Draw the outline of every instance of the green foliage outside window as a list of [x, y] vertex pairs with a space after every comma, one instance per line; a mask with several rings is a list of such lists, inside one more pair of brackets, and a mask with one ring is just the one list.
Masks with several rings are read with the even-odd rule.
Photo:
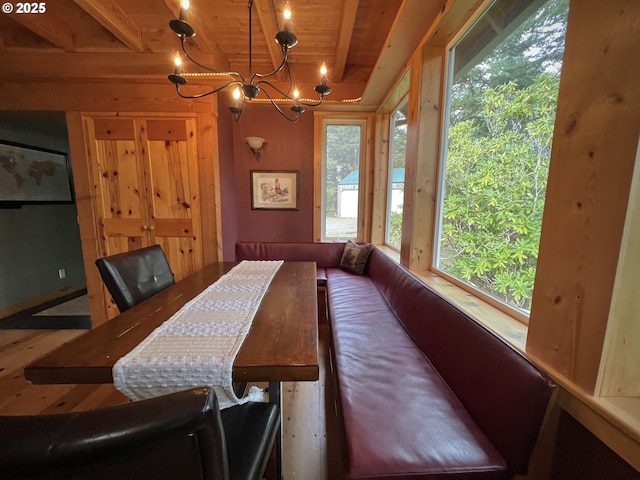
[[556, 108], [568, 0], [551, 0], [476, 66], [455, 82], [452, 87], [438, 260], [438, 268], [520, 309], [529, 310], [533, 289]]
[[390, 212], [390, 229], [388, 243], [399, 248], [401, 244], [402, 225], [402, 221], [403, 217], [402, 213], [396, 212]]
[[[459, 122], [449, 129], [449, 146], [447, 160], [447, 176], [442, 229], [441, 268], [489, 292], [496, 292], [509, 303], [522, 308], [528, 308], [533, 286], [549, 161], [550, 145], [554, 122], [558, 83], [557, 76], [542, 74], [531, 86], [520, 90], [512, 83], [488, 89], [482, 100], [482, 129], [471, 120]], [[487, 128], [487, 135], [479, 135], [479, 130]]]

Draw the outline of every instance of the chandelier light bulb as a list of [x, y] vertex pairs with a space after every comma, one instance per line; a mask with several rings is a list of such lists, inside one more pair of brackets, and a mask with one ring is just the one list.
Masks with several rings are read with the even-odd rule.
[[296, 89], [294, 89], [293, 93], [293, 97], [297, 100], [299, 97], [299, 91], [296, 87]]
[[290, 20], [292, 15], [291, 8], [289, 2], [287, 1], [284, 8], [283, 13], [285, 20]]
[[241, 92], [239, 87], [236, 87], [233, 92], [233, 97], [235, 100], [239, 100], [241, 97]]
[[182, 62], [181, 58], [177, 53], [174, 59], [174, 75], [180, 75], [181, 73], [181, 68]]
[[180, 7], [180, 14], [179, 19], [183, 21], [186, 19], [186, 15], [189, 8], [190, 4], [189, 0], [181, 0]]
[[320, 69], [320, 73], [323, 77], [327, 75], [327, 68], [325, 63], [323, 63]]
[[174, 58], [174, 72], [167, 77], [171, 82], [177, 86], [180, 85], [185, 85], [187, 82], [185, 78], [181, 74], [181, 69], [182, 61], [180, 56], [177, 52]]

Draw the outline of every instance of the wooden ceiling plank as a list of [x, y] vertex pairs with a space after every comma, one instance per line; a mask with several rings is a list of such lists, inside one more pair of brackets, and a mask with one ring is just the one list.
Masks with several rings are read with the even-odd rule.
[[340, 19], [340, 24], [335, 54], [332, 76], [334, 82], [340, 82], [343, 80], [353, 29], [355, 25], [357, 12], [359, 4], [359, 0], [345, 0], [342, 5], [342, 9]]
[[40, 15], [26, 14], [12, 14], [9, 18], [54, 45], [68, 52], [74, 51], [74, 45], [73, 36], [69, 26], [63, 23], [58, 18], [49, 17], [47, 22], [43, 22]]
[[[192, 3], [189, 9], [188, 17], [186, 19], [196, 32], [196, 35], [189, 40], [195, 44], [202, 53], [209, 54], [212, 59], [212, 63], [207, 64], [212, 68], [222, 71], [228, 71], [230, 68], [230, 62], [226, 55], [218, 48], [217, 43], [213, 36], [207, 30], [199, 19], [203, 17], [195, 9], [200, 8]], [[179, 18], [180, 6], [180, 0], [164, 0], [165, 4], [175, 18]], [[176, 49], [179, 49], [179, 40], [176, 38]]]
[[112, 0], [104, 0], [100, 3], [89, 0], [72, 0], [79, 6], [99, 22], [105, 28], [110, 32], [129, 48], [135, 51], [140, 52], [144, 51], [141, 29], [132, 22], [127, 14]]

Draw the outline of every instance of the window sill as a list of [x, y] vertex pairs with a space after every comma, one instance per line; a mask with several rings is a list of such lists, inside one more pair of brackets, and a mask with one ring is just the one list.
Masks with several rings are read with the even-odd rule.
[[376, 248], [392, 259], [398, 263], [400, 263], [400, 252], [392, 248], [387, 245], [383, 245], [375, 244]]

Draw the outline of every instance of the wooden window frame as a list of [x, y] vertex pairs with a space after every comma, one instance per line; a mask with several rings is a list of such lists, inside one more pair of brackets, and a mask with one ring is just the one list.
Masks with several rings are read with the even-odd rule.
[[324, 237], [324, 221], [325, 211], [324, 200], [326, 136], [326, 126], [331, 125], [359, 125], [362, 129], [359, 172], [359, 199], [356, 241], [370, 241], [371, 235], [371, 222], [367, 220], [371, 217], [371, 196], [366, 193], [371, 191], [372, 179], [371, 171], [372, 141], [373, 134], [372, 132], [373, 118], [372, 114], [367, 114], [348, 112], [314, 112], [314, 202], [313, 237], [315, 242], [330, 241], [337, 241], [336, 239]]

